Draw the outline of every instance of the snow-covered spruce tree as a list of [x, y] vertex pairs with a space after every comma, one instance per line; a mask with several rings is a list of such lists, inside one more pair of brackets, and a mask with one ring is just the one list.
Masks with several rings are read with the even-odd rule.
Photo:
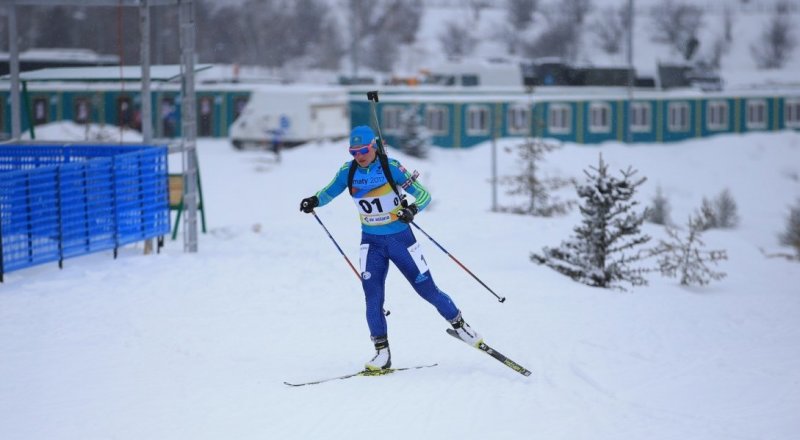
[[790, 246], [795, 250], [797, 259], [800, 259], [800, 199], [798, 199], [794, 206], [790, 207], [790, 211], [786, 221], [786, 227], [784, 231], [780, 236], [780, 242], [785, 245]]
[[532, 254], [530, 259], [539, 264], [543, 264], [577, 281], [596, 287], [616, 287], [622, 289], [621, 283], [626, 282], [634, 286], [648, 284], [642, 275], [647, 270], [632, 268], [632, 264], [645, 256], [634, 248], [649, 241], [650, 237], [641, 233], [640, 229], [648, 211], [636, 212], [637, 203], [633, 198], [636, 190], [647, 178], [634, 180], [635, 171], [631, 167], [621, 172], [621, 179], [609, 175], [608, 167], [600, 154], [599, 165], [583, 171], [587, 178], [585, 183], [577, 187], [578, 195], [583, 199], [579, 206], [583, 218], [581, 224], [574, 228], [575, 235], [557, 248], [544, 248], [542, 254]]
[[420, 114], [418, 105], [412, 105], [401, 113], [400, 118], [400, 127], [401, 131], [398, 140], [399, 147], [405, 153], [414, 157], [420, 158], [424, 158], [428, 155], [431, 145], [430, 135]]
[[574, 183], [570, 180], [558, 178], [541, 178], [540, 166], [545, 154], [561, 147], [555, 144], [546, 142], [540, 138], [526, 140], [516, 146], [517, 163], [520, 164], [521, 170], [518, 175], [504, 176], [499, 179], [500, 184], [510, 187], [506, 194], [525, 197], [528, 201], [520, 206], [499, 207], [500, 211], [520, 214], [549, 217], [553, 215], [566, 213], [574, 203], [570, 201], [561, 201], [551, 195], [551, 192]]
[[666, 225], [670, 223], [669, 213], [670, 215], [670, 207], [668, 199], [664, 195], [661, 186], [658, 186], [655, 195], [652, 200], [650, 208], [648, 211], [647, 220], [652, 223], [662, 225]]
[[706, 285], [712, 280], [719, 280], [727, 275], [723, 272], [718, 272], [711, 269], [707, 263], [717, 263], [728, 258], [725, 250], [717, 250], [707, 251], [701, 249], [705, 244], [701, 239], [701, 235], [704, 229], [703, 219], [690, 216], [687, 224], [688, 230], [686, 237], [682, 237], [677, 230], [669, 227], [666, 229], [669, 236], [669, 241], [660, 241], [659, 245], [651, 251], [651, 255], [659, 255], [658, 266], [662, 275], [673, 278], [679, 276], [681, 285], [687, 286], [692, 285]]

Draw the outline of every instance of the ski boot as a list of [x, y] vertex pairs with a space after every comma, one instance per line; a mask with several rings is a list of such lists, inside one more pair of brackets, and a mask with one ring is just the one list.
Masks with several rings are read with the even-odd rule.
[[377, 338], [373, 338], [376, 353], [372, 359], [365, 364], [365, 369], [371, 371], [377, 371], [391, 368], [391, 353], [389, 348], [388, 339], [385, 337], [379, 337]]

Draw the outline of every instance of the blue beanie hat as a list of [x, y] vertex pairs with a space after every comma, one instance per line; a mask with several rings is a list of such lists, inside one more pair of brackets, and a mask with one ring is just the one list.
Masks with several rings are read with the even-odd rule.
[[366, 145], [372, 143], [376, 136], [373, 130], [369, 126], [361, 125], [363, 126], [358, 126], [352, 129], [350, 136], [350, 147]]

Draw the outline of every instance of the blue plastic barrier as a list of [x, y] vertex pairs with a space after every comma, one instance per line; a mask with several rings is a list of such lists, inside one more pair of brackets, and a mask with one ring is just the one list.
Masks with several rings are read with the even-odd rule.
[[101, 145], [55, 146], [4, 145], [0, 149], [0, 282], [4, 273], [54, 261], [61, 265], [64, 259], [110, 249], [116, 251], [119, 246], [169, 234], [167, 147], [157, 146], [117, 146]]

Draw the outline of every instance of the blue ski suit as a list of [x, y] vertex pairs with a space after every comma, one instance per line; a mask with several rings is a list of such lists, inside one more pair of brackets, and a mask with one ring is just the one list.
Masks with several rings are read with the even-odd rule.
[[[385, 295], [385, 283], [390, 261], [394, 263], [419, 295], [434, 306], [442, 317], [452, 322], [460, 312], [449, 296], [436, 286], [420, 247], [409, 225], [399, 220], [396, 214], [402, 208], [400, 201], [387, 180], [381, 162], [377, 159], [364, 168], [354, 164], [356, 168], [353, 178], [351, 195], [359, 212], [362, 226], [362, 235], [360, 253], [360, 271], [366, 303], [366, 317], [372, 339], [387, 337], [387, 325], [383, 310]], [[389, 158], [389, 168], [397, 188], [413, 196], [420, 213], [432, 200], [427, 190], [409, 174], [405, 168], [396, 160]], [[351, 165], [349, 160], [340, 168], [330, 184], [316, 194], [319, 200], [319, 206], [324, 206], [348, 188], [348, 176]]]

